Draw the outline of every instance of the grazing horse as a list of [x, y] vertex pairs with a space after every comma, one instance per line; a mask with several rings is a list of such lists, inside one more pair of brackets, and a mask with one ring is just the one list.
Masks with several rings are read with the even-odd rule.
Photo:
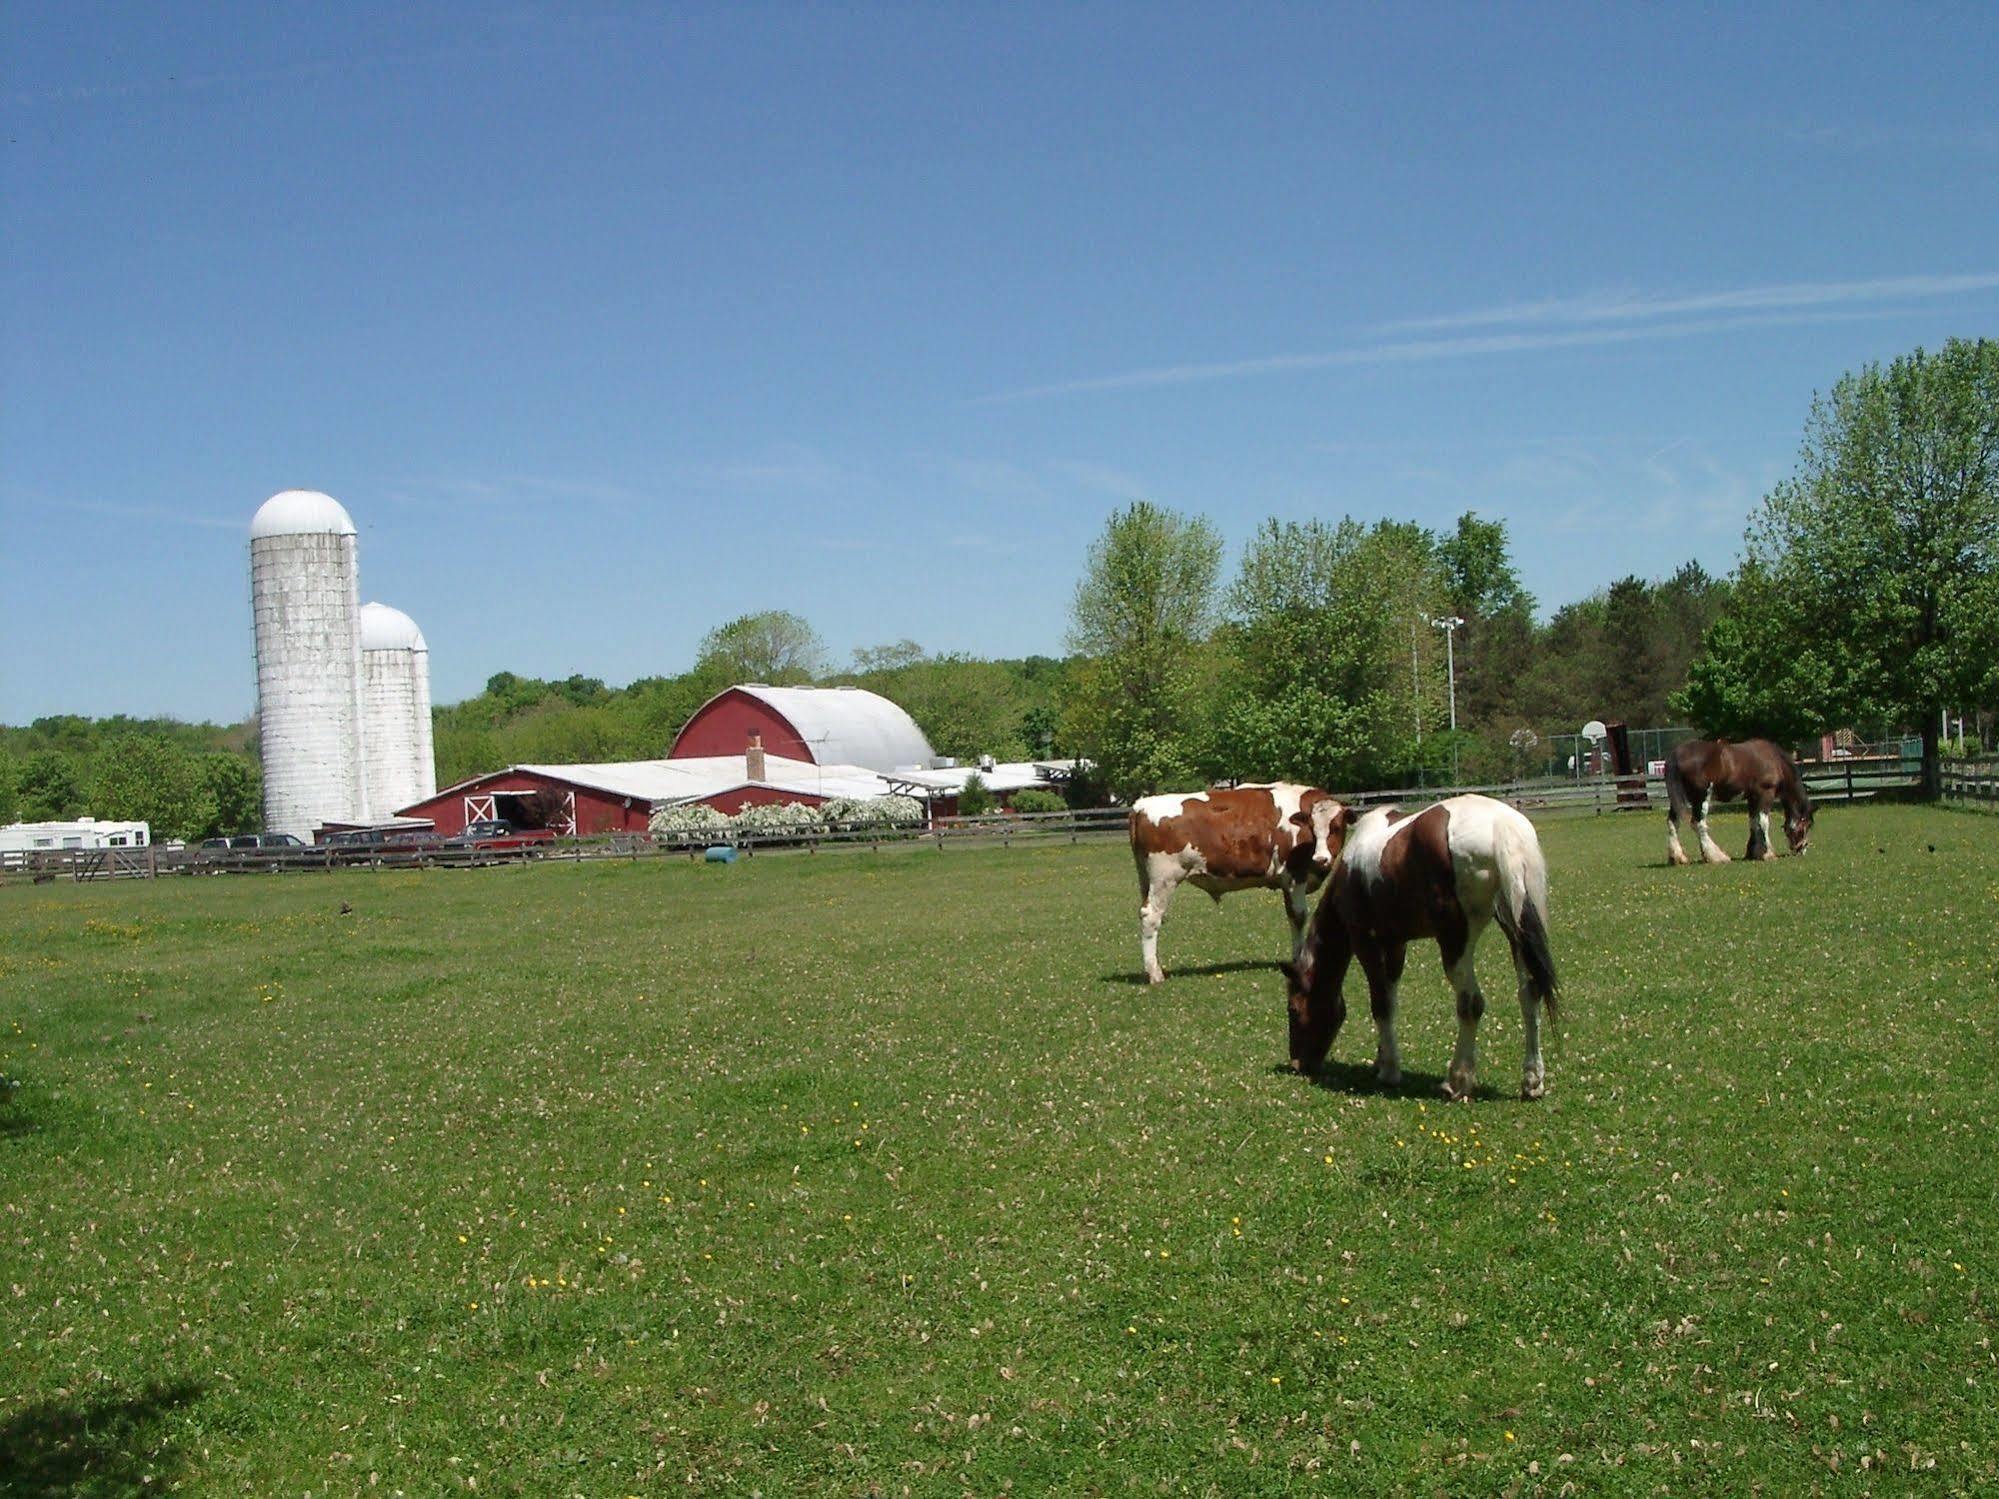
[[1476, 1032], [1485, 1007], [1474, 967], [1475, 949], [1488, 924], [1496, 921], [1510, 946], [1517, 977], [1524, 1036], [1523, 1098], [1540, 1098], [1546, 1089], [1540, 1041], [1540, 1008], [1555, 1012], [1559, 987], [1547, 933], [1546, 867], [1533, 826], [1518, 810], [1483, 796], [1462, 794], [1410, 815], [1392, 807], [1371, 810], [1355, 822], [1314, 917], [1302, 956], [1283, 968], [1289, 983], [1289, 1044], [1293, 1068], [1310, 1073], [1321, 1065], [1346, 1015], [1342, 984], [1351, 958], [1358, 958], [1367, 980], [1378, 1039], [1376, 1078], [1387, 1087], [1401, 1083], [1401, 1066], [1395, 1031], [1398, 990], [1410, 941], [1435, 938], [1456, 997], [1460, 1033], [1443, 1092], [1452, 1100], [1469, 1099], [1476, 1084]]
[[1725, 740], [1690, 740], [1677, 745], [1667, 759], [1665, 773], [1668, 804], [1667, 856], [1672, 865], [1690, 863], [1680, 844], [1678, 826], [1683, 813], [1693, 822], [1704, 863], [1729, 863], [1729, 858], [1714, 841], [1707, 825], [1712, 802], [1744, 795], [1752, 823], [1746, 857], [1751, 860], [1776, 858], [1769, 836], [1769, 809], [1777, 801], [1784, 807], [1784, 824], [1791, 853], [1806, 854], [1814, 812], [1794, 761], [1779, 747], [1765, 738], [1732, 744]]
[[1128, 823], [1139, 885], [1141, 954], [1147, 980], [1156, 985], [1165, 979], [1157, 954], [1158, 934], [1175, 888], [1184, 881], [1208, 892], [1218, 904], [1224, 893], [1253, 887], [1282, 890], [1293, 931], [1293, 960], [1301, 950], [1311, 894], [1322, 884], [1332, 865], [1348, 815], [1344, 805], [1317, 787], [1271, 782], [1185, 795], [1155, 795], [1135, 801]]

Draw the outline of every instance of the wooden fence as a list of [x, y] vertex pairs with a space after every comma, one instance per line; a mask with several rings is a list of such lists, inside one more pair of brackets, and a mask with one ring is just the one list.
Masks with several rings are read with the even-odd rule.
[[1988, 805], [1999, 805], [1999, 759], [1944, 761], [1941, 768], [1943, 795], [1946, 799]]
[[[928, 846], [938, 851], [1125, 836], [1128, 811], [1112, 807], [1037, 814], [1000, 814], [942, 819], [930, 827], [821, 829], [758, 833], [696, 832], [658, 837], [630, 834], [552, 840], [505, 848], [444, 844], [319, 845], [282, 849], [174, 850], [160, 849], [48, 850], [0, 854], [0, 883], [169, 876], [307, 872], [347, 868], [395, 869], [480, 867], [501, 864], [662, 857], [702, 858], [709, 846], [724, 842], [745, 855], [782, 851], [815, 854], [823, 849]], [[1419, 805], [1472, 791], [1503, 800], [1536, 817], [1663, 811], [1665, 794], [1660, 780], [1636, 776], [1506, 782], [1487, 785], [1393, 789], [1339, 794], [1350, 806]], [[1899, 759], [1805, 764], [1805, 782], [1817, 804], [1861, 801], [1919, 784], [1919, 769]], [[1999, 761], [1947, 765], [1945, 795], [1968, 800], [1999, 801]]]

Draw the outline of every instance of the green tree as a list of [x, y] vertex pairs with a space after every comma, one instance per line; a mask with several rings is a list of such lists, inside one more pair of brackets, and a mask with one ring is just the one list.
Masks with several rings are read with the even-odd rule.
[[1822, 729], [1835, 694], [1834, 670], [1806, 635], [1805, 606], [1752, 558], [1740, 567], [1727, 608], [1704, 631], [1701, 653], [1691, 664], [1686, 686], [1672, 696], [1673, 711], [1707, 735], [1741, 739], [1761, 736], [1792, 744]]
[[1022, 727], [1029, 705], [1025, 689], [1017, 676], [1001, 663], [955, 654], [929, 656], [906, 640], [893, 647], [856, 653], [856, 659], [891, 662], [854, 675], [850, 680], [893, 701], [909, 713], [938, 753], [964, 758], [990, 753], [1001, 759], [1015, 759], [1031, 751]]
[[1410, 776], [1415, 768], [1419, 724], [1434, 738], [1443, 704], [1442, 650], [1425, 621], [1445, 601], [1431, 537], [1419, 527], [1385, 521], [1368, 528], [1349, 517], [1338, 524], [1266, 521], [1250, 541], [1228, 601], [1228, 625], [1218, 642], [1228, 661], [1212, 746], [1214, 775], [1251, 779], [1288, 778], [1361, 789]]
[[214, 818], [209, 826], [201, 830], [201, 836], [242, 833], [256, 830], [261, 820], [261, 778], [257, 765], [245, 756], [226, 752], [207, 752], [198, 757], [204, 783], [215, 806]]
[[786, 611], [771, 610], [743, 615], [711, 630], [700, 643], [696, 668], [721, 676], [727, 683], [758, 682], [770, 685], [795, 685], [811, 682], [824, 670], [826, 655], [822, 640], [805, 620]]
[[113, 740], [96, 756], [91, 803], [100, 819], [148, 822], [155, 838], [195, 839], [203, 836], [216, 820], [217, 806], [198, 756], [160, 736], [132, 735]]
[[0, 825], [10, 824], [19, 820], [18, 807], [19, 800], [16, 779], [17, 772], [15, 764], [9, 759], [0, 756]]
[[996, 798], [981, 776], [975, 772], [964, 783], [958, 798], [958, 811], [961, 815], [978, 816], [991, 812], [996, 804]]
[[1729, 631], [1709, 645], [1741, 681], [1789, 675], [1800, 710], [1818, 726], [1895, 720], [1922, 734], [1924, 791], [1940, 793], [1940, 718], [1945, 709], [1989, 703], [1999, 689], [1999, 340], [1952, 340], [1934, 355], [1919, 348], [1884, 368], [1872, 364], [1846, 377], [1812, 406], [1798, 473], [1769, 494], [1749, 529], [1747, 558], [1769, 582], [1734, 610]]
[[1468, 728], [1511, 730], [1518, 725], [1517, 686], [1521, 674], [1530, 666], [1534, 649], [1533, 598], [1521, 584], [1512, 561], [1505, 522], [1484, 520], [1468, 511], [1459, 518], [1453, 532], [1437, 539], [1436, 554], [1450, 613], [1466, 621], [1455, 639], [1460, 724]]
[[1094, 760], [1108, 788], [1127, 797], [1198, 779], [1194, 707], [1205, 679], [1202, 645], [1211, 628], [1222, 542], [1210, 522], [1139, 501], [1114, 513], [1092, 548], [1073, 602], [1069, 643], [1087, 662], [1073, 674], [1064, 699], [1064, 731], [1077, 752]]
[[81, 782], [71, 757], [59, 751], [44, 750], [29, 755], [21, 764], [17, 776], [17, 809], [21, 820], [31, 822], [60, 820], [82, 815], [85, 810], [85, 799]]

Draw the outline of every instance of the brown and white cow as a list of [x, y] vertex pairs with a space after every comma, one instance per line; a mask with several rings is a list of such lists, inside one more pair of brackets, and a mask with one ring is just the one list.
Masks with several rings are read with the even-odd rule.
[[1348, 810], [1323, 789], [1290, 783], [1268, 783], [1196, 793], [1149, 796], [1134, 802], [1129, 821], [1131, 845], [1139, 881], [1141, 954], [1147, 979], [1156, 985], [1165, 979], [1157, 955], [1158, 934], [1175, 888], [1184, 881], [1210, 894], [1218, 904], [1223, 893], [1264, 887], [1283, 891], [1293, 932], [1293, 961], [1303, 944], [1310, 894], [1319, 887], [1332, 867]]

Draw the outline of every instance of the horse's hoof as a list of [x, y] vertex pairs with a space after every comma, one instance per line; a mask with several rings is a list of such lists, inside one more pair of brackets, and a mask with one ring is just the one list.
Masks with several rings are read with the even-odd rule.
[[1376, 1076], [1378, 1085], [1385, 1088], [1399, 1088], [1402, 1083], [1402, 1076], [1399, 1070], [1391, 1073], [1385, 1072], [1377, 1069]]
[[1523, 1083], [1521, 1094], [1522, 1100], [1530, 1102], [1539, 1100], [1545, 1096], [1546, 1088], [1545, 1082], [1537, 1080]]
[[1150, 973], [1146, 975], [1146, 982], [1150, 985], [1156, 986], [1162, 984], [1165, 980], [1165, 976], [1162, 971], [1158, 973]]

